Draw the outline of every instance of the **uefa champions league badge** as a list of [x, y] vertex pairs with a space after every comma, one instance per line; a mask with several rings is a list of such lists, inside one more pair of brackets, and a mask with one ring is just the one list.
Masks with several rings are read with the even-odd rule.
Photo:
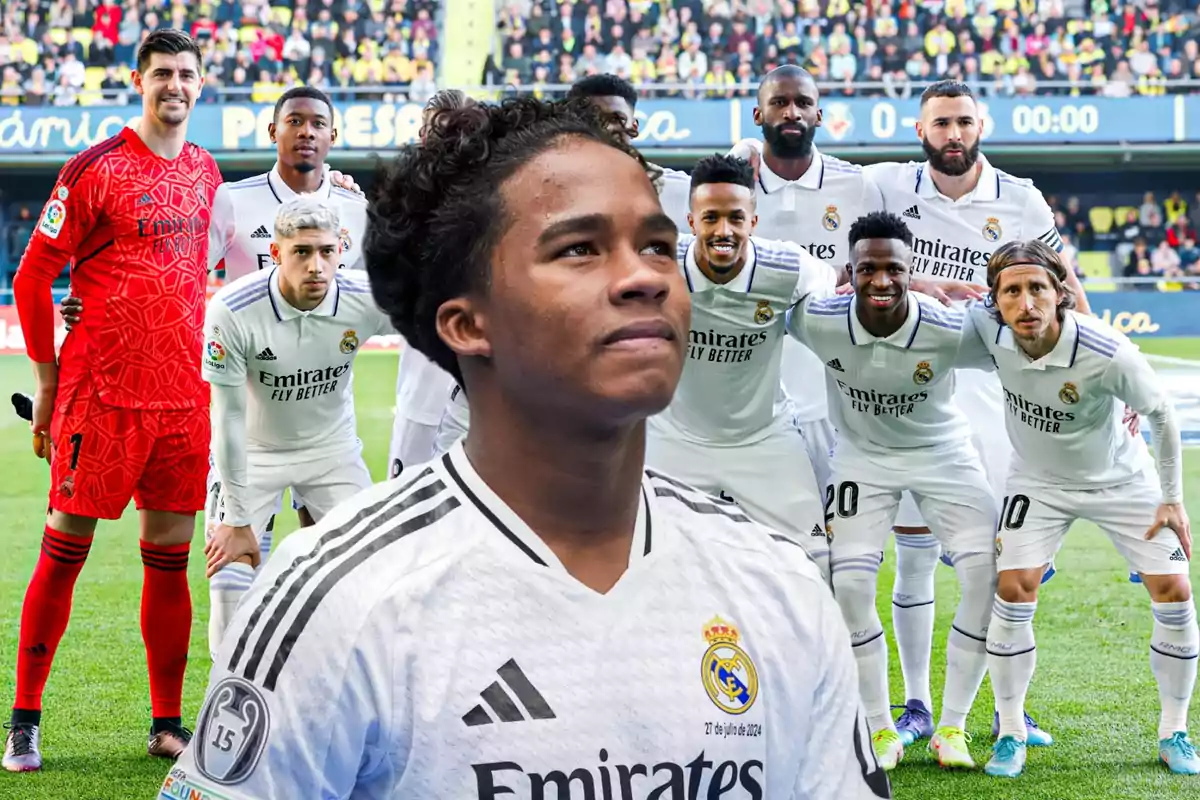
[[730, 714], [739, 715], [749, 710], [757, 698], [759, 683], [756, 667], [747, 652], [739, 645], [740, 633], [736, 625], [716, 616], [704, 626], [703, 635], [709, 645], [702, 658], [701, 677], [706, 693], [718, 708]]
[[204, 777], [215, 783], [228, 786], [242, 782], [253, 772], [266, 747], [270, 723], [268, 703], [258, 688], [248, 681], [239, 677], [228, 677], [219, 683], [210, 694], [210, 699], [202, 711], [191, 746], [197, 768]]

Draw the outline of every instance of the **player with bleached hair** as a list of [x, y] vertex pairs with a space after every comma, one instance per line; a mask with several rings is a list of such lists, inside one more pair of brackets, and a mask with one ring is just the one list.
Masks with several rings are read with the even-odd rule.
[[[1189, 578], [1191, 550], [1190, 524], [1183, 503], [1182, 442], [1170, 399], [1138, 346], [1097, 318], [1075, 311], [1068, 269], [1044, 240], [1033, 239], [1006, 244], [993, 253], [986, 269], [991, 303], [970, 308], [971, 319], [996, 363], [1004, 394], [1007, 433], [1015, 450], [995, 541], [999, 578], [987, 640], [989, 668], [997, 699], [1000, 731], [986, 773], [1016, 778], [1025, 768], [1027, 736], [1023, 705], [1037, 663], [1033, 622], [1043, 568], [1054, 557], [1071, 525], [1080, 518], [1092, 521], [1106, 533], [1149, 591], [1154, 622], [1150, 643], [1150, 665], [1159, 689], [1161, 711], [1158, 732], [1158, 756], [1173, 773], [1200, 775], [1200, 758], [1186, 731], [1189, 702], [1195, 683], [1200, 641]], [[1130, 431], [1123, 419], [1126, 405], [1149, 420], [1154, 450], [1152, 459], [1142, 437]]]
[[[209, 305], [206, 316], [203, 376], [212, 386], [213, 458], [221, 481], [221, 517], [206, 546], [209, 578], [224, 571], [227, 594], [236, 587], [242, 595], [250, 587], [260, 555], [260, 542], [275, 511], [280, 492], [289, 487], [302, 496], [314, 520], [319, 520], [336, 505], [371, 484], [357, 435], [351, 381], [353, 363], [362, 342], [393, 327], [374, 302], [365, 272], [339, 270], [341, 224], [337, 208], [312, 197], [300, 197], [282, 205], [276, 215], [270, 253], [276, 266], [244, 276], [220, 290]], [[237, 602], [214, 607], [209, 643], [215, 648]]]

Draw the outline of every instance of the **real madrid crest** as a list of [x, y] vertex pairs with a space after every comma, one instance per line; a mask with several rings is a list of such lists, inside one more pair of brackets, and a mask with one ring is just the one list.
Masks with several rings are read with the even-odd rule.
[[997, 537], [995, 541], [995, 552], [997, 559], [1001, 556], [1003, 551], [1002, 538]]
[[1058, 394], [1059, 399], [1066, 404], [1074, 404], [1080, 401], [1080, 395], [1078, 389], [1074, 384], [1068, 382], [1063, 385]]
[[346, 330], [344, 334], [339, 346], [340, 351], [345, 354], [349, 354], [355, 352], [359, 345], [359, 341], [355, 330]]
[[749, 710], [756, 700], [759, 686], [757, 671], [750, 657], [739, 644], [740, 634], [736, 626], [716, 616], [705, 625], [703, 634], [709, 645], [702, 659], [701, 677], [705, 690], [715, 705], [730, 714], [741, 714]]
[[339, 230], [339, 241], [342, 253], [344, 253], [350, 250], [352, 246], [352, 239], [347, 228], [343, 227]]
[[983, 227], [982, 232], [985, 239], [990, 242], [998, 242], [1002, 236], [1003, 232], [998, 218], [992, 217], [988, 217], [986, 223]]
[[831, 205], [826, 207], [822, 220], [822, 224], [825, 229], [829, 231], [836, 231], [840, 226], [840, 218], [836, 205]]
[[924, 385], [930, 382], [934, 377], [934, 373], [929, 362], [921, 360], [918, 364], [913, 374], [914, 383], [920, 385]]
[[770, 322], [774, 316], [773, 310], [767, 300], [758, 300], [754, 315], [754, 321], [760, 325], [764, 325]]

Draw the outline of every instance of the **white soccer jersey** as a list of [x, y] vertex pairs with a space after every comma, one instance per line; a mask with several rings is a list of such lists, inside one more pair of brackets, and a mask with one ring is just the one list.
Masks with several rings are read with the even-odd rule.
[[361, 343], [374, 335], [393, 332], [389, 319], [375, 304], [364, 272], [337, 271], [323, 302], [308, 312], [297, 310], [281, 297], [276, 267], [249, 274], [218, 291], [208, 307], [205, 325], [206, 346], [202, 362], [202, 376], [211, 383], [232, 386], [246, 385], [250, 394], [247, 410], [247, 452], [259, 464], [284, 464], [329, 458], [358, 447], [351, 383], [352, 365]]
[[453, 377], [435, 364], [422, 353], [406, 343], [400, 352], [397, 375], [395, 409], [392, 438], [389, 448], [389, 477], [397, 477], [407, 465], [422, 463], [434, 458], [437, 430], [447, 405], [447, 398], [455, 384]]
[[910, 291], [908, 318], [896, 333], [880, 339], [865, 331], [856, 313], [856, 297], [848, 296], [820, 299], [806, 298], [788, 313], [787, 330], [823, 360], [836, 398], [832, 411], [840, 436], [849, 439], [858, 450], [869, 454], [960, 445], [971, 436], [966, 418], [952, 401], [955, 369], [993, 369], [992, 361], [965, 313], [946, 308], [930, 298]]
[[690, 208], [690, 175], [684, 172], [665, 168], [659, 193], [659, 199], [664, 211], [675, 223], [680, 233], [690, 233], [691, 229], [687, 219]]
[[1033, 362], [1013, 340], [1012, 330], [995, 319], [986, 304], [974, 304], [969, 311], [978, 332], [994, 358], [1004, 390], [1007, 431], [1015, 451], [1011, 475], [1022, 482], [1078, 489], [1101, 489], [1129, 482], [1153, 465], [1143, 437], [1131, 433], [1122, 421], [1125, 404], [1144, 416], [1170, 403], [1158, 377], [1138, 348], [1128, 338], [1095, 317], [1068, 311], [1059, 340], [1052, 352]]
[[692, 312], [687, 361], [671, 405], [652, 421], [689, 441], [719, 443], [743, 443], [765, 435], [774, 421], [786, 309], [801, 295], [831, 293], [836, 281], [833, 271], [796, 244], [751, 237], [747, 260], [739, 274], [727, 284], [715, 284], [707, 278], [696, 263], [694, 236], [681, 234], [676, 255], [691, 293]]
[[1037, 238], [1057, 250], [1063, 249], [1055, 224], [1053, 213], [1032, 181], [1015, 177], [995, 168], [981, 154], [979, 179], [974, 191], [955, 201], [941, 195], [934, 183], [927, 162], [885, 163], [868, 166], [864, 170], [881, 192], [885, 209], [901, 217], [914, 235], [914, 274], [923, 279], [966, 281], [986, 286], [987, 264], [993, 252], [1006, 242]]
[[412, 476], [374, 486], [284, 542], [241, 602], [216, 660], [194, 738], [165, 781], [162, 797], [218, 796], [230, 800], [293, 798], [547, 798], [645, 799], [702, 797], [849, 800], [889, 796], [861, 718], [848, 632], [831, 594], [799, 547], [769, 534], [739, 512], [675, 482], [646, 473], [627, 571], [609, 592], [601, 595], [574, 579], [543, 541], [478, 477], [460, 446]]
[[[225, 280], [228, 284], [247, 274], [275, 266], [270, 254], [276, 215], [281, 205], [300, 196], [285, 184], [276, 165], [271, 172], [219, 186], [214, 202], [213, 222], [210, 228], [209, 261], [210, 272], [224, 259]], [[363, 270], [362, 245], [367, 222], [365, 197], [333, 185], [327, 175], [318, 190], [310, 195], [338, 209], [341, 229], [339, 235], [342, 248], [339, 267]]]

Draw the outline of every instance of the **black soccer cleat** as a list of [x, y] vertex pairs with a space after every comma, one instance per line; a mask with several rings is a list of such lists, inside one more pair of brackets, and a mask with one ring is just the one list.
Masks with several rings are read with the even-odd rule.
[[11, 399], [16, 415], [26, 421], [32, 422], [33, 406], [33, 399], [28, 395], [21, 393], [13, 393]]

